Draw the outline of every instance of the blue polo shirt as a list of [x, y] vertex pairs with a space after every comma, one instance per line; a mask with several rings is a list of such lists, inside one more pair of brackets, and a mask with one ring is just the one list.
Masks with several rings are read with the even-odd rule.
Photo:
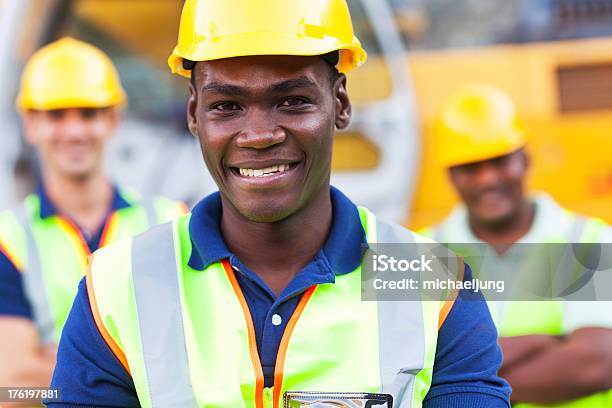
[[[14, 316], [26, 318], [31, 320], [33, 317], [30, 303], [27, 298], [21, 273], [7, 256], [0, 249], [0, 316]], [[115, 211], [127, 207], [131, 205], [121, 194], [115, 186], [113, 189], [113, 198], [105, 221], [93, 235], [86, 233], [83, 229], [79, 228], [81, 234], [85, 240], [91, 252], [93, 252], [98, 249], [107, 217]], [[48, 196], [43, 185], [39, 185], [36, 192], [40, 200], [40, 211], [38, 215], [42, 219], [46, 219], [60, 214]], [[77, 226], [76, 222], [72, 222]]]
[[[272, 386], [277, 352], [285, 326], [306, 289], [315, 284], [334, 283], [336, 275], [350, 273], [360, 264], [365, 236], [356, 206], [338, 190], [331, 188], [333, 219], [328, 239], [311, 262], [299, 272], [280, 295], [276, 296], [264, 282], [244, 265], [227, 247], [220, 232], [221, 202], [219, 192], [207, 197], [194, 208], [189, 227], [193, 248], [188, 264], [195, 269], [202, 270], [212, 263], [228, 258], [235, 269], [238, 282], [243, 292], [252, 316], [266, 386]], [[496, 375], [501, 362], [501, 352], [497, 342], [497, 334], [485, 302], [478, 294], [466, 291], [460, 293], [439, 333], [432, 386], [424, 404], [425, 408], [459, 407], [488, 408], [507, 408], [510, 391], [508, 384]], [[63, 332], [59, 347], [57, 364], [51, 387], [61, 388], [62, 402], [50, 403], [49, 407], [139, 407], [133, 381], [102, 338], [93, 319], [85, 284], [83, 280]], [[280, 315], [280, 325], [273, 325], [273, 315]], [[471, 279], [471, 272], [466, 267], [465, 279]]]

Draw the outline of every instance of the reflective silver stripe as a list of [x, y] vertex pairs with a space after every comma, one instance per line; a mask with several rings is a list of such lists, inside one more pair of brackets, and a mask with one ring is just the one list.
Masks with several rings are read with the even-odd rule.
[[[574, 215], [574, 221], [567, 238], [567, 243], [560, 266], [559, 275], [555, 280], [560, 282], [560, 288], [556, 288], [555, 295], [566, 298], [566, 300], [596, 299], [596, 292], [592, 281], [595, 271], [581, 268], [576, 261], [574, 250], [584, 250], [588, 248], [587, 246], [575, 245], [573, 244], [586, 244], [583, 235], [590, 221], [588, 218], [580, 215]], [[580, 277], [575, 274], [580, 272]]]
[[[410, 408], [412, 405], [416, 375], [421, 371], [425, 362], [425, 328], [421, 301], [378, 301], [380, 375], [382, 383], [382, 392], [392, 394], [394, 398], [394, 407], [401, 408]], [[377, 219], [376, 226], [376, 243], [416, 243], [413, 234], [409, 231], [397, 225], [388, 224]]]
[[189, 373], [189, 366], [183, 320], [173, 232], [173, 223], [166, 223], [155, 227], [133, 239], [132, 248], [132, 268], [134, 288], [142, 346], [143, 357], [152, 407], [182, 408], [197, 407]]
[[45, 344], [55, 341], [55, 326], [48, 295], [42, 272], [42, 264], [39, 249], [34, 236], [30, 222], [31, 218], [25, 205], [19, 207], [14, 211], [17, 220], [24, 232], [26, 240], [27, 258], [26, 270], [23, 271], [25, 291], [32, 308], [34, 319], [39, 335], [41, 343]]
[[573, 243], [578, 243], [582, 242], [582, 236], [587, 226], [589, 220], [585, 217], [576, 214], [572, 227], [568, 236], [568, 243], [572, 244]]
[[147, 228], [153, 227], [159, 223], [157, 215], [157, 212], [155, 208], [155, 202], [153, 198], [148, 198], [140, 201], [140, 205], [142, 206], [145, 211], [146, 216], [147, 220]]

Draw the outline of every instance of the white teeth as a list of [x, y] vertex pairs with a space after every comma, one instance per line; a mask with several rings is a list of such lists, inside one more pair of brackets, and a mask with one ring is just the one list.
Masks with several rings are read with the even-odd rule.
[[264, 177], [275, 173], [284, 172], [290, 168], [290, 164], [283, 164], [279, 165], [274, 165], [266, 168], [260, 169], [251, 169], [239, 168], [239, 174], [243, 176], [250, 177]]

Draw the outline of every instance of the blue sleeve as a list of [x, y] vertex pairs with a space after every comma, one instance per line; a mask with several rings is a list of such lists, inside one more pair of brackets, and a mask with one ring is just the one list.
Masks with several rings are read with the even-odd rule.
[[[433, 376], [431, 388], [424, 402], [423, 408], [444, 408], [459, 407], [482, 408], [510, 408], [509, 398], [511, 390], [509, 385], [497, 375], [502, 359], [502, 353], [497, 341], [497, 332], [482, 294], [466, 290], [461, 290], [451, 310], [439, 331]], [[472, 272], [466, 264], [464, 282], [472, 279]]]
[[8, 257], [0, 250], [0, 316], [14, 316], [26, 318], [32, 320], [33, 318], [30, 304], [27, 299], [23, 284], [22, 275]]
[[86, 407], [140, 407], [132, 379], [112, 352], [99, 332], [92, 315], [84, 278], [80, 283], [77, 295], [63, 330], [58, 350], [56, 367], [53, 376], [51, 386], [60, 390], [61, 402], [51, 402], [46, 405], [53, 408]]

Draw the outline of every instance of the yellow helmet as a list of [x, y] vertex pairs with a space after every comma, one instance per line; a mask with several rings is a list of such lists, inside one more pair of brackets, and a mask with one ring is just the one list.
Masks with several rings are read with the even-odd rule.
[[96, 47], [69, 37], [65, 37], [38, 50], [30, 59], [26, 65], [22, 76], [20, 92], [17, 98], [17, 106], [20, 111], [31, 109], [42, 110], [73, 108], [97, 108], [123, 105], [126, 101], [126, 95], [121, 85], [116, 69], [108, 56]]
[[339, 50], [340, 57], [337, 67], [340, 72], [345, 73], [365, 62], [367, 55], [354, 34], [349, 10], [345, 0], [186, 0], [183, 8], [179, 30], [178, 43], [168, 61], [171, 71], [190, 78], [191, 72], [183, 67], [183, 59], [194, 61], [203, 61], [242, 56], [265, 55], [296, 55], [305, 56], [320, 55]]
[[494, 158], [511, 153], [523, 147], [526, 142], [525, 131], [517, 116], [513, 102], [504, 92], [491, 86], [480, 84], [464, 87], [453, 94], [446, 100], [435, 123], [434, 134], [435, 154], [439, 163], [447, 167], [471, 163]]

